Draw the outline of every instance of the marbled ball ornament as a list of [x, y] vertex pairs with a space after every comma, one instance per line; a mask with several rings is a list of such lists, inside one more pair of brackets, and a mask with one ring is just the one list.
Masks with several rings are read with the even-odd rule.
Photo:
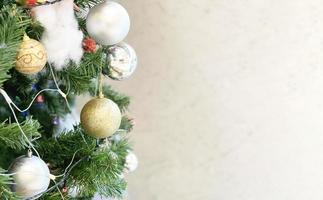
[[51, 175], [48, 167], [45, 162], [38, 157], [34, 156], [21, 156], [14, 161], [9, 168], [9, 173], [13, 173], [13, 180], [15, 184], [12, 185], [12, 190], [17, 193], [20, 197], [24, 198], [31, 198], [36, 196], [46, 191], [49, 186], [52, 175]]
[[101, 138], [106, 138], [112, 135], [119, 129], [121, 122], [121, 112], [118, 106], [112, 100], [105, 98], [95, 98], [86, 103], [81, 112], [81, 124], [86, 133], [93, 137], [98, 139]]
[[133, 48], [129, 45], [125, 43], [119, 43], [108, 48], [106, 53], [107, 55], [107, 66], [103, 66], [103, 74], [108, 75], [111, 79], [116, 80], [123, 80], [131, 76], [134, 72], [136, 70], [138, 61], [137, 62], [137, 57], [136, 53]]
[[17, 55], [15, 68], [18, 72], [29, 75], [30, 74], [34, 74], [39, 72], [43, 69], [46, 64], [47, 60], [47, 55], [45, 47], [39, 42], [33, 39], [31, 39], [26, 35], [25, 35]]
[[86, 27], [89, 34], [96, 42], [102, 45], [113, 45], [118, 43], [122, 41], [127, 35], [129, 31], [130, 27], [130, 19], [128, 13], [124, 7], [119, 4], [115, 2], [107, 0], [91, 8], [88, 14], [86, 21]]

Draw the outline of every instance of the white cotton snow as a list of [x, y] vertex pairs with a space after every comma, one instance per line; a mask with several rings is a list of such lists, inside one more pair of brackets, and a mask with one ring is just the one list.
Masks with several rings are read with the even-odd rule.
[[44, 45], [47, 51], [48, 57], [48, 62], [52, 63], [56, 69], [60, 70], [64, 67], [71, 61], [75, 62], [77, 64], [79, 63], [82, 57], [83, 53], [82, 45], [83, 35], [82, 31], [79, 30], [78, 23], [74, 15], [73, 0], [63, 0], [63, 1], [50, 5], [46, 5], [37, 7], [33, 9], [36, 18], [41, 24], [45, 29], [45, 30], [42, 36], [41, 41]]

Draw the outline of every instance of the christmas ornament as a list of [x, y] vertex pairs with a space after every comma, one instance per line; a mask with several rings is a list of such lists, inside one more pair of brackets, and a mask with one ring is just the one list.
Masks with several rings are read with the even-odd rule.
[[126, 157], [125, 165], [125, 169], [124, 171], [125, 173], [129, 173], [135, 171], [138, 167], [138, 159], [136, 155], [131, 151], [128, 151], [128, 155]]
[[17, 3], [21, 5], [23, 5], [29, 7], [36, 6], [38, 4], [44, 3], [46, 0], [16, 0]]
[[106, 138], [114, 134], [118, 129], [121, 123], [121, 113], [119, 107], [112, 101], [106, 98], [94, 98], [87, 103], [83, 108], [81, 112], [81, 124], [85, 131], [90, 135], [96, 138]]
[[31, 90], [35, 92], [36, 91], [38, 90], [38, 85], [36, 84], [32, 84]]
[[74, 186], [70, 188], [68, 188], [68, 195], [73, 198], [76, 198], [80, 193], [80, 188], [78, 186]]
[[45, 80], [45, 83], [43, 85], [44, 88], [51, 88], [56, 87], [55, 82], [52, 80]]
[[83, 49], [87, 52], [92, 53], [96, 52], [96, 44], [95, 40], [94, 40], [91, 38], [87, 38], [83, 40]]
[[86, 24], [87, 30], [90, 36], [97, 41], [100, 45], [113, 45], [118, 43], [122, 41], [127, 35], [129, 31], [130, 27], [130, 19], [126, 9], [119, 4], [115, 2], [111, 1], [105, 1], [90, 9], [89, 13], [86, 20]]
[[43, 34], [41, 40], [47, 50], [48, 57], [48, 61], [53, 64], [54, 67], [59, 70], [66, 66], [70, 61], [77, 63], [79, 63], [82, 57], [83, 53], [82, 43], [83, 37], [83, 33], [79, 30], [78, 23], [74, 15], [74, 5], [73, 0], [63, 0], [53, 4], [38, 6], [32, 9], [34, 13], [36, 18], [41, 24], [45, 29]]
[[32, 6], [36, 5], [37, 1], [38, 0], [26, 0], [26, 5], [28, 6]]
[[103, 74], [108, 75], [111, 79], [118, 80], [122, 80], [127, 78], [132, 75], [135, 70], [137, 66], [137, 57], [135, 52], [133, 48], [129, 45], [125, 43], [119, 43], [119, 44], [112, 46], [107, 49], [107, 61], [108, 65], [103, 68]]
[[62, 192], [64, 193], [68, 193], [68, 188], [66, 186], [62, 188]]
[[12, 186], [12, 190], [20, 196], [24, 198], [30, 198], [40, 194], [45, 191], [46, 191], [50, 183], [50, 179], [54, 179], [54, 175], [51, 175], [48, 167], [45, 162], [38, 157], [30, 155], [24, 156], [19, 157], [13, 162], [9, 168], [9, 173], [13, 173], [13, 179], [14, 183]]
[[39, 95], [37, 96], [35, 101], [37, 102], [35, 103], [44, 103], [45, 100], [43, 95]]
[[25, 111], [21, 113], [23, 117], [28, 117], [30, 113], [28, 112], [30, 111]]
[[59, 117], [55, 116], [52, 121], [53, 125], [59, 125]]
[[32, 6], [36, 5], [37, 1], [38, 0], [16, 0], [17, 3], [21, 5], [28, 6]]
[[25, 35], [23, 39], [23, 41], [18, 52], [17, 56], [15, 69], [21, 73], [26, 74], [33, 74], [37, 73], [43, 69], [47, 61], [47, 58], [46, 51], [43, 45], [39, 42], [35, 40], [31, 39], [26, 35]]
[[80, 121], [79, 120], [79, 114], [76, 108], [77, 107], [72, 107], [71, 112], [67, 114], [66, 115], [59, 118], [59, 122], [57, 126], [58, 127], [55, 127], [54, 135], [57, 136], [64, 132], [68, 132], [74, 130], [74, 127], [78, 125]]

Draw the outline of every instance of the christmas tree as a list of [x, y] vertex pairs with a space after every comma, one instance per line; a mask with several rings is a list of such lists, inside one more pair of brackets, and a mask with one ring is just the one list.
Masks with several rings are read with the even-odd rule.
[[[104, 79], [109, 77], [115, 80], [122, 80], [128, 77], [134, 72], [137, 62], [135, 53], [129, 45], [122, 42], [129, 30], [130, 22], [127, 12], [120, 4], [111, 1], [91, 0], [2, 0], [0, 4], [0, 116], [0, 182], [0, 199], [92, 199], [94, 195], [112, 198], [123, 198], [126, 188], [125, 173], [135, 170], [137, 163], [136, 158], [131, 149], [128, 136], [133, 126], [133, 121], [126, 114], [130, 98], [115, 91], [104, 83]], [[82, 109], [79, 122], [75, 109], [76, 97], [82, 94], [90, 94], [93, 98]]]

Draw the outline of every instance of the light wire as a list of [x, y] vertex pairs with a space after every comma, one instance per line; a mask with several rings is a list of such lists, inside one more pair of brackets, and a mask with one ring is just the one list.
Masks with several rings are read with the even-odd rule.
[[30, 147], [31, 148], [32, 148], [39, 158], [41, 158], [38, 152], [35, 148], [34, 146], [25, 133], [20, 124], [18, 119], [12, 106], [12, 104], [14, 104], [8, 95], [4, 90], [0, 88], [0, 92], [4, 98], [8, 105], [10, 109], [11, 110], [15, 120], [17, 123], [18, 127], [20, 130], [22, 134], [28, 143]]

